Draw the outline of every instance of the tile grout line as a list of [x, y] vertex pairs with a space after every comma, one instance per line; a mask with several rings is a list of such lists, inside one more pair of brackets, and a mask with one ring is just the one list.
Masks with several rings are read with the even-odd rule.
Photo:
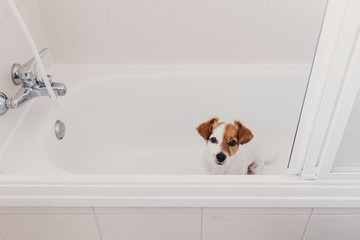
[[313, 213], [314, 209], [315, 208], [312, 208], [306, 223], [306, 225], [302, 235], [302, 238], [300, 239], [304, 240], [305, 234], [306, 234], [310, 219]]
[[9, 12], [1, 19], [0, 20], [0, 24], [4, 22], [4, 21], [13, 13]]
[[103, 240], [101, 231], [99, 225], [96, 213], [95, 214], [95, 209], [96, 208], [92, 207], [93, 212], [97, 228], [99, 233], [100, 239], [101, 240]]
[[112, 28], [111, 25], [112, 27], [110, 20], [109, 5], [108, 0], [105, 0], [105, 8], [107, 16], [108, 24], [107, 24], [108, 26], [110, 38], [111, 54], [113, 63], [111, 64], [115, 64], [115, 58], [116, 54], [115, 56], [114, 45], [114, 41]]
[[201, 211], [201, 219], [200, 234], [200, 240], [204, 239], [203, 238], [203, 209], [204, 209], [202, 206]]
[[[11, 15], [12, 15], [12, 14], [11, 10], [9, 10], [4, 17], [0, 19], [0, 24], [4, 21]], [[19, 8], [19, 6], [26, 0], [24, 0], [20, 1], [17, 5], [16, 3], [17, 8]], [[8, 5], [8, 3], [5, 4]]]
[[[49, 48], [50, 48], [48, 38], [46, 33], [45, 30], [44, 24], [43, 17], [40, 10], [39, 3], [37, 0], [35, 3], [36, 4], [35, 9], [36, 7], [36, 11], [38, 11], [40, 20], [40, 24], [41, 32], [43, 36], [42, 36], [46, 46]], [[45, 69], [49, 72], [50, 72], [54, 64], [54, 60], [52, 56], [51, 52], [50, 50], [47, 54], [48, 57], [46, 58], [50, 60], [50, 65], [49, 69]]]
[[4, 240], [5, 239], [0, 231], [0, 240]]

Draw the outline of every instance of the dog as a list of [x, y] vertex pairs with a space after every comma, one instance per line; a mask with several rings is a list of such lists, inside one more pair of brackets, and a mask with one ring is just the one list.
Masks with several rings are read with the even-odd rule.
[[232, 123], [218, 122], [218, 118], [213, 118], [203, 123], [202, 123], [196, 128], [198, 132], [206, 141], [206, 147], [203, 156], [203, 163], [205, 167], [210, 174], [239, 174], [243, 175], [248, 174], [255, 174], [261, 171], [265, 163], [265, 162], [255, 138], [252, 132], [239, 121], [235, 120], [233, 124]]

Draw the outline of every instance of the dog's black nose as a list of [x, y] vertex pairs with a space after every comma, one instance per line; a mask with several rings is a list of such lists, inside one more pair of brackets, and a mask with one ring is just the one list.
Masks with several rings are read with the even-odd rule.
[[217, 158], [218, 162], [222, 162], [226, 159], [226, 155], [221, 152], [216, 155], [216, 160]]

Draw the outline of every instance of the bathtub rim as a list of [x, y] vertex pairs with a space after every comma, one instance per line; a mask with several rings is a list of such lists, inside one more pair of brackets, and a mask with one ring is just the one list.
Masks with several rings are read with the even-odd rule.
[[360, 181], [338, 180], [305, 180], [298, 176], [288, 175], [260, 175], [256, 176], [216, 175], [117, 175], [0, 175], [0, 206], [19, 206], [78, 207], [346, 207], [360, 207]]

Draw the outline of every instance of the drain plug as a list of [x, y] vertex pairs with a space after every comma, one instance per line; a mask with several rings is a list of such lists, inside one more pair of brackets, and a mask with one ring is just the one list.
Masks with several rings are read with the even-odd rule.
[[55, 122], [54, 131], [55, 129], [55, 134], [58, 140], [60, 140], [64, 138], [66, 134], [66, 130], [65, 125], [62, 121], [58, 120]]

